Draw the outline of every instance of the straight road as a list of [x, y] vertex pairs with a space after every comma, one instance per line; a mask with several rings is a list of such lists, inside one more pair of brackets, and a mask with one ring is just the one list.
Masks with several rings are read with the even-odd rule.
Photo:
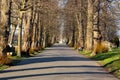
[[110, 74], [101, 67], [99, 65], [96, 61], [93, 61], [87, 58], [82, 55], [78, 54], [77, 52], [72, 49], [74, 48], [70, 48], [63, 44], [59, 45], [57, 44], [52, 47], [48, 48], [38, 55], [34, 57], [29, 58], [22, 61], [16, 66], [14, 66], [5, 70], [1, 72], [0, 73], [0, 80], [118, 80], [118, 79], [114, 77], [114, 76]]

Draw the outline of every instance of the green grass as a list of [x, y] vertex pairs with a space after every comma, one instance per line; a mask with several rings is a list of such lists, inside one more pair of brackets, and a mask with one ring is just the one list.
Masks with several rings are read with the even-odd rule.
[[0, 65], [0, 71], [1, 71], [9, 67], [8, 65]]
[[79, 52], [88, 57], [90, 57], [91, 52], [87, 51], [81, 51]]
[[34, 55], [40, 54], [44, 49], [36, 52], [34, 52]]
[[103, 67], [104, 66], [109, 72], [113, 74], [119, 78], [120, 78], [120, 47], [115, 49], [114, 49], [111, 51], [104, 53], [100, 53], [94, 56], [94, 57], [90, 57], [90, 56], [91, 53], [89, 52], [82, 51], [81, 53], [87, 56], [88, 58], [89, 56], [92, 60], [93, 59], [100, 62], [100, 65], [101, 63]]
[[[22, 55], [22, 57], [14, 56], [8, 57], [11, 58], [13, 60], [12, 64], [12, 66], [16, 65], [23, 59], [31, 57], [31, 56], [26, 55]], [[11, 65], [0, 65], [0, 71], [1, 71], [10, 67]], [[42, 52], [44, 50], [40, 50], [42, 51], [34, 52], [33, 56], [34, 56]]]

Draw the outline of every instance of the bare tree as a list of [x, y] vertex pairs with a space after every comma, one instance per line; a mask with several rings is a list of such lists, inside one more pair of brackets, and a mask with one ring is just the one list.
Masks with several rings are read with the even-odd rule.
[[1, 24], [0, 28], [1, 26], [0, 31], [0, 64], [7, 64], [11, 62], [11, 60], [7, 58], [7, 50], [8, 40], [9, 32], [9, 28], [7, 22], [8, 24], [8, 16], [6, 14], [8, 11], [9, 10], [5, 8], [8, 7], [6, 3], [7, 3], [7, 0], [1, 0], [0, 3], [0, 14], [1, 12], [0, 17], [0, 26]]

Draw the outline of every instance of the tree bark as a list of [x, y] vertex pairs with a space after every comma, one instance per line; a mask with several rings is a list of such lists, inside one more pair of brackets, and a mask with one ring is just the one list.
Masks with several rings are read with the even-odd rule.
[[102, 32], [103, 40], [108, 40], [107, 31], [107, 17], [108, 15], [107, 14], [108, 10], [107, 12], [108, 4], [107, 0], [102, 1], [104, 2], [103, 11], [102, 18], [103, 16], [103, 23]]
[[6, 14], [8, 10], [5, 8], [7, 7], [6, 2], [7, 4], [6, 0], [1, 0], [0, 3], [0, 13], [1, 11], [0, 17], [1, 15], [0, 22], [0, 26], [1, 24], [0, 29], [0, 64], [6, 64], [11, 63], [11, 60], [7, 58], [7, 51], [8, 39], [9, 33], [8, 28], [7, 24], [8, 26], [7, 21], [8, 23], [8, 18]]
[[[92, 56], [96, 54], [95, 51], [95, 50], [97, 46], [95, 45], [99, 44], [100, 41], [101, 43], [101, 34], [100, 36], [101, 32], [100, 34], [99, 23], [99, 18], [100, 4], [100, 0], [95, 0], [94, 5], [94, 9], [93, 13], [94, 11], [93, 18], [93, 42], [94, 48], [93, 46], [94, 49], [91, 55], [92, 55]], [[99, 37], [100, 37], [100, 38], [99, 39]]]
[[46, 45], [47, 34], [46, 30], [46, 26], [44, 26], [43, 38], [43, 48], [45, 48], [47, 44]]
[[21, 22], [22, 23], [18, 24], [18, 49], [17, 56], [21, 57], [22, 45], [22, 30], [24, 18], [24, 13], [21, 12], [20, 14]]
[[92, 32], [93, 28], [92, 30], [93, 26], [93, 0], [88, 0], [88, 13], [87, 18], [88, 16], [87, 21], [88, 19], [87, 24], [86, 37], [86, 50], [91, 51], [93, 47], [93, 33]]
[[35, 21], [36, 23], [36, 19], [37, 13], [34, 13], [34, 14], [33, 27], [33, 29], [32, 40], [31, 49], [33, 49], [33, 51], [36, 49], [37, 45], [37, 41], [36, 37], [37, 27]]
[[83, 14], [84, 16], [83, 12], [84, 6], [83, 7], [84, 3], [83, 5], [83, 0], [78, 1], [80, 0], [76, 0], [76, 5], [79, 9], [77, 13], [76, 14], [76, 18], [78, 30], [78, 36], [79, 34], [78, 38], [78, 42], [77, 40], [78, 47], [84, 47], [84, 31], [83, 18]]
[[30, 25], [31, 16], [31, 12], [29, 12], [24, 15], [28, 16], [25, 18], [24, 25], [24, 39], [23, 37], [24, 43], [23, 44], [22, 51], [26, 53], [29, 53], [29, 51], [31, 43], [31, 35], [32, 27]]

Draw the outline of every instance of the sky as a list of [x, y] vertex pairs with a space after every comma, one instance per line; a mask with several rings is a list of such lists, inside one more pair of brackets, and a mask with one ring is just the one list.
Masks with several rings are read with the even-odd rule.
[[62, 8], [64, 8], [64, 7], [67, 2], [67, 0], [58, 0], [59, 2], [58, 6]]

